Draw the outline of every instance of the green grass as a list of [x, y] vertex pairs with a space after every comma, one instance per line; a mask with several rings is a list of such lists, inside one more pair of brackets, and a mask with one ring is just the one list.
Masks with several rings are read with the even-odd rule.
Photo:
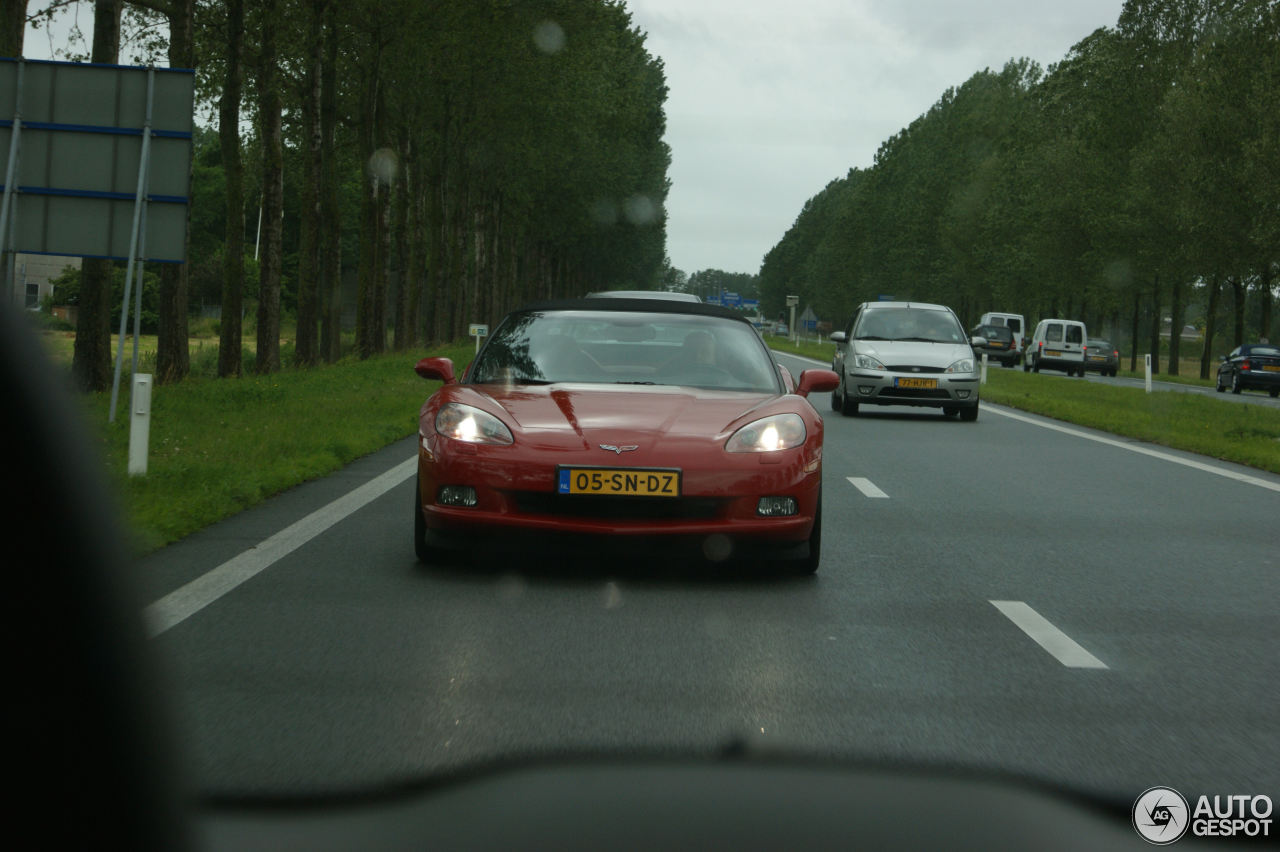
[[1017, 370], [991, 369], [981, 392], [983, 399], [1091, 428], [1280, 473], [1280, 414], [1268, 406], [1237, 404], [1198, 394], [1170, 392], [1147, 393], [1141, 388], [1111, 386], [1053, 375], [1028, 373]]
[[789, 337], [783, 337], [772, 335], [765, 335], [764, 340], [771, 349], [820, 361], [829, 365], [834, 357], [836, 347], [834, 343], [827, 340], [817, 340], [811, 336], [807, 338], [802, 338], [798, 344], [793, 344]]
[[[82, 398], [91, 434], [96, 436], [139, 552], [154, 550], [305, 481], [329, 474], [354, 460], [415, 432], [419, 407], [439, 383], [426, 383], [412, 371], [415, 362], [428, 354], [452, 357], [460, 372], [474, 355], [474, 344], [467, 341], [429, 352], [422, 350], [380, 356], [361, 361], [350, 357], [332, 366], [227, 380], [196, 378], [154, 389], [147, 475], [138, 477], [127, 476], [129, 417], [118, 415], [115, 424], [108, 424], [109, 392]], [[127, 388], [121, 399], [127, 412]]]

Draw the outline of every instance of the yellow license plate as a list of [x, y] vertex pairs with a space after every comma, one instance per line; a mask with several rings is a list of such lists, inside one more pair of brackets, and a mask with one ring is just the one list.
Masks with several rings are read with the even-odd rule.
[[906, 378], [900, 377], [895, 379], [895, 386], [901, 388], [933, 389], [937, 387], [937, 380], [930, 378]]
[[1262, 370], [1270, 372], [1280, 372], [1280, 366], [1263, 365]]
[[1047, 357], [1060, 357], [1064, 354], [1062, 351], [1054, 350], [1046, 350], [1043, 354]]
[[675, 497], [680, 495], [680, 471], [627, 468], [607, 468], [563, 467], [558, 470], [558, 493], [563, 494]]
[[1105, 361], [1107, 357], [1103, 356], [1090, 356], [1090, 361]]

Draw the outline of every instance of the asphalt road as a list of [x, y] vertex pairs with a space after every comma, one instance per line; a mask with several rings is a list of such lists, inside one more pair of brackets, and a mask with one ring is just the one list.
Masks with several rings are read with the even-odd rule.
[[986, 405], [975, 424], [946, 420], [928, 409], [882, 409], [854, 419], [835, 415], [825, 394], [813, 400], [826, 419], [824, 559], [817, 577], [797, 579], [671, 564], [561, 564], [547, 553], [513, 565], [420, 567], [411, 545], [412, 438], [157, 553], [139, 565], [160, 650], [196, 784], [207, 793], [362, 789], [510, 756], [638, 749], [704, 753], [738, 740], [755, 750], [997, 769], [1129, 801], [1156, 784], [1188, 794], [1280, 794], [1280, 619], [1276, 618], [1280, 477], [1084, 430], [1045, 428], [1054, 422]]

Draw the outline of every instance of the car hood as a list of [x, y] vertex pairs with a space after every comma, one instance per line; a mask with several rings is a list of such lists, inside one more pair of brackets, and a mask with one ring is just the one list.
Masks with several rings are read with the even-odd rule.
[[972, 348], [966, 343], [934, 343], [914, 341], [882, 341], [862, 340], [855, 343], [857, 352], [875, 357], [888, 367], [899, 365], [945, 368], [960, 359], [973, 356]]
[[722, 441], [739, 422], [756, 412], [763, 416], [779, 406], [768, 405], [780, 398], [773, 394], [716, 391], [668, 386], [602, 385], [564, 383], [544, 386], [517, 386], [509, 388], [473, 387], [471, 391], [504, 411], [507, 419], [523, 433], [560, 446], [587, 446], [598, 443], [655, 445], [659, 443]]

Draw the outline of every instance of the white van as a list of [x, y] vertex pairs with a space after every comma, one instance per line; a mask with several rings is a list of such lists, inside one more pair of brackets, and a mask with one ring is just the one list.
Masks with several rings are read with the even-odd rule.
[[1084, 376], [1085, 370], [1087, 332], [1084, 322], [1060, 319], [1048, 319], [1039, 321], [1025, 352], [1024, 371], [1033, 370], [1038, 373], [1042, 367], [1064, 370], [1069, 375]]
[[[983, 314], [977, 325], [991, 325], [1008, 327], [1012, 333], [1014, 346], [1021, 353], [1027, 342], [1026, 335], [1026, 325], [1023, 315], [999, 312], [989, 312]], [[1014, 366], [1021, 359], [1021, 355], [1013, 361]]]

